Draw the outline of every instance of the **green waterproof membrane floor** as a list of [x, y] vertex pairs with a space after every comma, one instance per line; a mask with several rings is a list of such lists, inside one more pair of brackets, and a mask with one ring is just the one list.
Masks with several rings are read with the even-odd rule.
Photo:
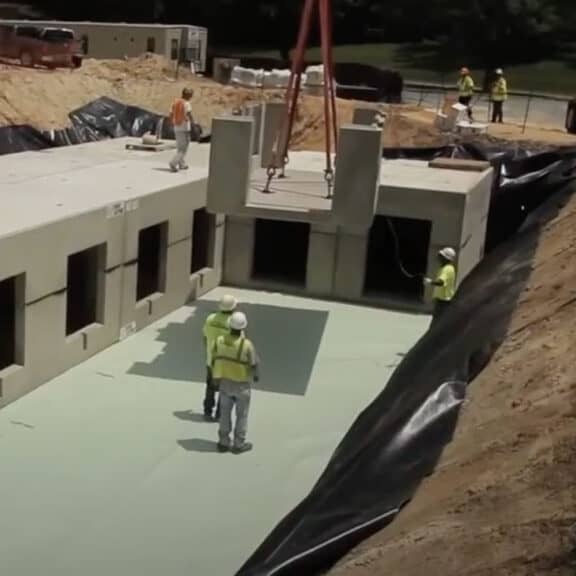
[[262, 360], [261, 381], [253, 391], [248, 440], [254, 443], [254, 451], [240, 456], [216, 453], [217, 424], [205, 423], [202, 418], [205, 366], [201, 335], [202, 323], [225, 290], [218, 289], [193, 305], [184, 307], [152, 326], [87, 361], [0, 411], [0, 561], [3, 574], [14, 576], [232, 576], [278, 522], [309, 492], [337, 445], [361, 410], [380, 392], [397, 363], [428, 327], [428, 317], [267, 293], [234, 290], [250, 320], [248, 331]]

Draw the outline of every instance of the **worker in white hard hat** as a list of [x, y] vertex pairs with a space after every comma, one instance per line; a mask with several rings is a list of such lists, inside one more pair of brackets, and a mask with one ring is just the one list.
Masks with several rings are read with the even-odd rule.
[[[251, 395], [252, 382], [259, 382], [257, 353], [252, 342], [245, 337], [244, 332], [248, 324], [246, 317], [242, 312], [234, 312], [230, 318], [229, 326], [230, 330], [229, 334], [220, 336], [216, 339], [212, 352], [212, 377], [218, 385], [220, 393], [220, 420], [218, 450], [223, 453], [232, 450], [236, 455], [252, 450], [252, 444], [246, 442], [247, 424]], [[235, 407], [235, 423], [232, 427], [232, 412]], [[233, 429], [233, 441], [229, 438]]]
[[435, 279], [425, 278], [425, 284], [434, 287], [432, 296], [434, 303], [434, 308], [432, 324], [436, 323], [444, 313], [455, 295], [456, 289], [456, 269], [455, 267], [456, 253], [454, 249], [450, 247], [445, 247], [439, 251], [438, 255], [439, 263], [439, 268]]
[[503, 70], [500, 68], [495, 71], [495, 80], [492, 85], [491, 89], [492, 117], [492, 123], [503, 123], [503, 111], [504, 103], [508, 97], [508, 88], [506, 79], [505, 79]]
[[[218, 311], [209, 315], [205, 322], [203, 331], [206, 353], [206, 386], [204, 402], [204, 418], [208, 421], [213, 421], [219, 419], [219, 408], [216, 401], [217, 388], [212, 377], [212, 350], [216, 340], [219, 336], [229, 334], [229, 321], [231, 316], [239, 304], [233, 295], [226, 295], [221, 298]], [[216, 405], [216, 413], [213, 412]]]

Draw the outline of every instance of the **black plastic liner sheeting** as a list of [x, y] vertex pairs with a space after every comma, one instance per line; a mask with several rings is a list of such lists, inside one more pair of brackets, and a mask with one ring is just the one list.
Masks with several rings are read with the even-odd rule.
[[[174, 130], [169, 118], [159, 115], [138, 107], [126, 105], [106, 97], [102, 97], [68, 114], [72, 125], [68, 128], [41, 132], [29, 126], [13, 126], [0, 128], [0, 155], [30, 150], [39, 150], [52, 147], [78, 144], [123, 137], [140, 137], [149, 132], [156, 134], [160, 127], [160, 137], [166, 139], [174, 139]], [[200, 125], [194, 125], [192, 140], [206, 142], [210, 140], [209, 135], [203, 135]]]
[[0, 127], [0, 155], [18, 152], [37, 150], [41, 150], [53, 147], [54, 144], [49, 137], [32, 127], [27, 125], [12, 125], [14, 126]]
[[[557, 191], [556, 183], [563, 178], [562, 160], [556, 157], [548, 157], [549, 176], [538, 185], [540, 195], [549, 198], [526, 219], [519, 231], [505, 243], [494, 249], [462, 284], [452, 305], [439, 322], [425, 334], [400, 363], [382, 393], [359, 416], [334, 453], [326, 469], [308, 496], [278, 525], [236, 575], [240, 576], [315, 575], [326, 570], [363, 539], [390, 523], [398, 512], [413, 496], [424, 477], [432, 473], [444, 447], [451, 440], [468, 383], [477, 376], [505, 337], [513, 310], [530, 274], [541, 229], [555, 215], [572, 192], [572, 183]], [[525, 174], [536, 173], [541, 157], [524, 163]], [[522, 195], [522, 186], [518, 184], [516, 192]]]

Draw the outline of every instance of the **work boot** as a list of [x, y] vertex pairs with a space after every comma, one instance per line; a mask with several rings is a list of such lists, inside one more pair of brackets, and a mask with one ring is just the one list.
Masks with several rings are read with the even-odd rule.
[[226, 445], [219, 443], [218, 442], [217, 449], [218, 447], [218, 452], [222, 453], [226, 453], [230, 451], [230, 447]]
[[247, 442], [240, 446], [235, 446], [232, 448], [232, 452], [237, 455], [247, 452], [251, 451], [253, 449], [253, 445]]
[[175, 165], [170, 165], [169, 167], [171, 172], [176, 173], [178, 172], [178, 167], [174, 166]]
[[209, 412], [205, 412], [204, 415], [204, 420], [207, 422], [213, 422], [214, 420], [211, 413]]

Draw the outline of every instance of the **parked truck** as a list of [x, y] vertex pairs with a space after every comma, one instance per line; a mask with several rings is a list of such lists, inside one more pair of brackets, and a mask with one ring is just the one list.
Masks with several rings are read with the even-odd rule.
[[52, 69], [60, 67], [69, 68], [77, 68], [81, 66], [83, 57], [81, 44], [77, 40], [73, 31], [69, 29], [63, 28], [23, 25], [0, 25], [0, 58], [18, 61], [22, 66], [31, 67], [39, 65]]

